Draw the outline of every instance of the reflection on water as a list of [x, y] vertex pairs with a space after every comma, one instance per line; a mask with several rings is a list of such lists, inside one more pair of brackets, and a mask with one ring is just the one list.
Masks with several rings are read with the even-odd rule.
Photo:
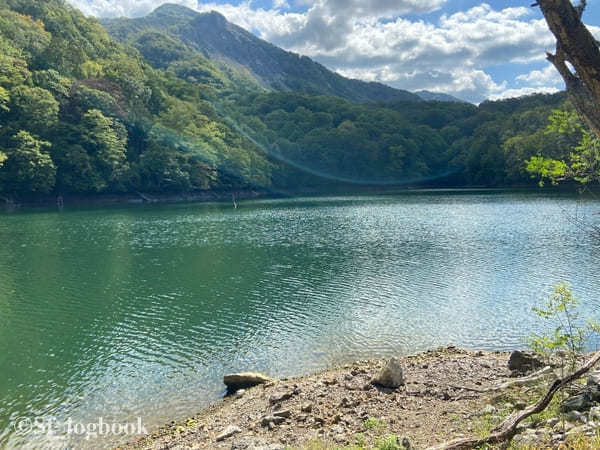
[[[535, 325], [529, 309], [559, 281], [570, 281], [590, 314], [597, 314], [599, 289], [592, 274], [596, 271], [600, 249], [567, 215], [573, 214], [600, 225], [600, 201], [530, 194], [458, 192], [242, 202], [236, 211], [229, 205], [179, 205], [52, 212], [22, 212], [0, 216], [0, 390], [0, 441], [14, 447], [23, 443], [9, 425], [19, 417], [50, 416], [89, 423], [98, 419], [126, 422], [141, 416], [150, 427], [195, 413], [222, 394], [221, 376], [229, 371], [258, 370], [277, 376], [296, 375], [349, 360], [402, 354], [448, 343], [487, 349], [505, 349], [518, 346]], [[104, 447], [108, 441], [78, 441], [77, 446]], [[28, 444], [46, 446], [57, 438], [39, 437]]]

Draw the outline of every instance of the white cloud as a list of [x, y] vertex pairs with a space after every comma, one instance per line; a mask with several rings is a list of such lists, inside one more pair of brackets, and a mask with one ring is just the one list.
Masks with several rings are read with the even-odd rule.
[[140, 17], [147, 14], [161, 5], [167, 3], [175, 3], [192, 9], [196, 8], [198, 4], [197, 0], [99, 0], [67, 0], [74, 6], [79, 9], [87, 16], [104, 17]]
[[[545, 51], [552, 49], [554, 41], [543, 19], [534, 18], [530, 8], [508, 8], [497, 10], [485, 3], [465, 11], [450, 15], [443, 15], [437, 24], [421, 21], [408, 20], [398, 15], [402, 8], [416, 8], [417, 2], [365, 2], [351, 1], [349, 7], [336, 10], [342, 0], [319, 0], [312, 3], [307, 12], [300, 14], [273, 14], [273, 11], [253, 10], [249, 3], [238, 6], [210, 4], [201, 6], [201, 10], [216, 9], [237, 24], [260, 32], [261, 37], [285, 48], [309, 56], [346, 76], [372, 81], [379, 81], [400, 88], [412, 90], [425, 89], [451, 93], [476, 102], [507, 89], [505, 80], [495, 81], [483, 70], [490, 66], [510, 63], [521, 64], [544, 59]], [[442, 1], [418, 2], [423, 11], [440, 8]], [[392, 20], [379, 20], [392, 14]]]
[[525, 82], [531, 85], [536, 87], [545, 86], [556, 86], [564, 83], [560, 75], [553, 65], [549, 64], [543, 69], [541, 70], [534, 70], [526, 74], [523, 74], [516, 77], [517, 80]]
[[536, 93], [543, 93], [550, 94], [554, 93], [559, 92], [559, 89], [555, 87], [524, 87], [526, 88], [510, 89], [505, 90], [500, 93], [496, 94], [492, 94], [489, 98], [491, 100], [497, 100], [522, 96], [529, 95]]
[[289, 3], [285, 0], [273, 0], [273, 8], [276, 9], [287, 9], [290, 7]]
[[[272, 9], [256, 8], [251, 0], [244, 0], [239, 4], [214, 2], [197, 4], [195, 0], [168, 0], [203, 12], [214, 10], [220, 12], [231, 21], [286, 49], [309, 56], [341, 74], [366, 80], [379, 81], [399, 88], [411, 90], [426, 89], [454, 94], [475, 102], [491, 96], [500, 96], [507, 92], [523, 92], [533, 88], [548, 89], [557, 87], [559, 83], [552, 76], [549, 68], [520, 75], [517, 80], [494, 80], [485, 70], [492, 66], [514, 64], [516, 73], [519, 64], [543, 60], [546, 51], [553, 49], [554, 39], [548, 30], [544, 20], [534, 15], [533, 9], [524, 7], [495, 9], [487, 3], [453, 14], [445, 14], [437, 21], [409, 20], [402, 16], [407, 13], [423, 13], [441, 9], [448, 0], [295, 0], [294, 5], [305, 4], [305, 12], [289, 12], [289, 0], [272, 0]], [[166, 0], [69, 0], [87, 14], [102, 16], [137, 16], [145, 14]], [[519, 90], [507, 90], [507, 81], [520, 82]]]

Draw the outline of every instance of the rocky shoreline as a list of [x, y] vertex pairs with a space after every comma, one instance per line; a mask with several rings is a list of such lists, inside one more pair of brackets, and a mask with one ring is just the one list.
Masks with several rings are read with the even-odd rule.
[[82, 195], [73, 194], [69, 195], [36, 196], [36, 197], [16, 199], [0, 196], [0, 209], [11, 211], [23, 208], [56, 208], [60, 209], [72, 207], [125, 205], [153, 204], [197, 202], [227, 202], [281, 196], [281, 194], [259, 189], [244, 189], [240, 190], [212, 190], [182, 193], [137, 193]]
[[[508, 352], [468, 351], [451, 346], [397, 359], [394, 364], [401, 367], [402, 383], [390, 371], [382, 380], [388, 361], [363, 361], [299, 378], [278, 380], [265, 379], [256, 387], [239, 390], [198, 415], [180, 423], [173, 422], [121, 448], [126, 449], [221, 449], [244, 450], [323, 449], [380, 449], [427, 448], [455, 438], [485, 435], [510, 414], [537, 400], [547, 387], [548, 378], [535, 384], [510, 382], [540, 366], [526, 357], [518, 360]], [[513, 439], [512, 448], [557, 448], [567, 441], [580, 440], [583, 446], [566, 448], [599, 448], [600, 406], [595, 406], [600, 397], [600, 386], [597, 391], [575, 392], [566, 400], [557, 398], [546, 411], [525, 421]]]

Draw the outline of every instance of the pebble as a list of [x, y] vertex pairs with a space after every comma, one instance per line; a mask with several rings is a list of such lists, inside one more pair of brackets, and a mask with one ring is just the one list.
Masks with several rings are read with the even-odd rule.
[[229, 426], [220, 434], [216, 437], [216, 441], [219, 442], [224, 440], [242, 431], [239, 427], [235, 426]]

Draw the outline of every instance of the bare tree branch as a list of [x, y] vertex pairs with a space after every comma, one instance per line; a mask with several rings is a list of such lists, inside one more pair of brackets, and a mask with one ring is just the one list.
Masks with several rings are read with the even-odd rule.
[[554, 381], [544, 396], [538, 400], [535, 404], [531, 405], [523, 410], [512, 414], [508, 417], [485, 438], [463, 438], [444, 443], [437, 446], [431, 447], [427, 450], [464, 450], [471, 449], [486, 444], [494, 444], [502, 442], [512, 438], [516, 433], [518, 424], [525, 419], [544, 410], [549, 404], [554, 396], [559, 390], [585, 375], [588, 372], [600, 361], [600, 350], [592, 356], [588, 362], [575, 372], [560, 379]]

